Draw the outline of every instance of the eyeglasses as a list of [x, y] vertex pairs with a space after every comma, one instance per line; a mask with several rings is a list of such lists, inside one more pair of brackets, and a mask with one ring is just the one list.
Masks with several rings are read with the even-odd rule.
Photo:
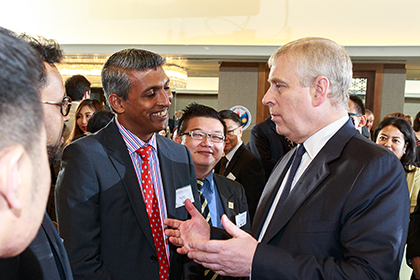
[[239, 126], [235, 128], [230, 130], [227, 130], [226, 134], [231, 135], [233, 135], [233, 132], [239, 128], [243, 126]]
[[60, 107], [60, 111], [63, 116], [67, 116], [69, 114], [72, 103], [71, 103], [72, 101], [70, 97], [66, 96], [65, 95], [63, 99], [61, 102], [43, 101], [41, 102], [44, 104], [55, 105]]
[[348, 113], [349, 117], [361, 117], [362, 115], [361, 114], [351, 113], [350, 112]]
[[209, 134], [199, 131], [189, 131], [191, 132], [186, 132], [181, 134], [181, 136], [185, 135], [189, 135], [192, 139], [204, 141], [206, 138], [209, 138], [211, 142], [216, 143], [221, 143], [225, 140], [225, 136], [224, 136], [220, 134]]

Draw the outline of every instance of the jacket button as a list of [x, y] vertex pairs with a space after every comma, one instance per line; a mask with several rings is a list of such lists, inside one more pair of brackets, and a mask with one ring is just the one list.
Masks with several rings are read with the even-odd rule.
[[151, 262], [156, 262], [157, 261], [157, 257], [155, 255], [151, 255], [150, 258]]

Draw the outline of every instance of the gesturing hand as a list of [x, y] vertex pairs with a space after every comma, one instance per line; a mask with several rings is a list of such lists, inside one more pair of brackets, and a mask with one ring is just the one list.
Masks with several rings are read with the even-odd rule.
[[169, 227], [169, 228], [165, 230], [165, 234], [169, 237], [169, 241], [178, 247], [177, 252], [181, 254], [187, 254], [191, 249], [189, 246], [190, 243], [201, 241], [206, 241], [210, 239], [210, 227], [199, 211], [197, 210], [189, 199], [186, 199], [185, 204], [186, 209], [191, 214], [191, 219], [184, 221], [173, 219], [165, 219], [163, 223]]

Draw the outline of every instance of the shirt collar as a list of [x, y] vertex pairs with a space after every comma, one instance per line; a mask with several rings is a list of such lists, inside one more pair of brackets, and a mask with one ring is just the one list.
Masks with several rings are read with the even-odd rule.
[[115, 121], [119, 131], [121, 134], [126, 144], [128, 150], [130, 154], [134, 153], [135, 152], [141, 147], [147, 146], [148, 145], [152, 146], [155, 151], [157, 151], [156, 134], [157, 133], [154, 133], [151, 139], [147, 143], [143, 141], [134, 134], [127, 129], [121, 124], [118, 121], [115, 117]]
[[303, 144], [305, 148], [307, 153], [311, 159], [314, 159], [319, 152], [325, 145], [328, 141], [349, 119], [348, 114], [330, 124], [318, 131], [306, 140]]
[[243, 143], [242, 139], [229, 153], [225, 155], [229, 162], [230, 162], [236, 152]]

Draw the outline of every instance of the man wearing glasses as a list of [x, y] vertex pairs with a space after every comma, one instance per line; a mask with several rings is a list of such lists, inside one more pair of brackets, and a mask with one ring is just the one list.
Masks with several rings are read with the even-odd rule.
[[219, 113], [212, 108], [194, 103], [191, 103], [184, 111], [183, 115], [178, 124], [178, 136], [176, 136], [175, 141], [184, 145], [188, 148], [192, 156], [197, 178], [197, 185], [202, 194], [200, 198], [203, 206], [208, 204], [209, 218], [204, 206], [201, 212], [210, 224], [215, 227], [222, 228], [221, 219], [222, 214], [226, 214], [232, 222], [246, 231], [250, 231], [250, 223], [246, 198], [243, 187], [239, 184], [214, 173], [213, 169], [222, 157], [224, 146], [226, 127]]
[[242, 141], [242, 125], [240, 117], [234, 112], [230, 110], [223, 110], [219, 112], [227, 127], [224, 152], [225, 154], [216, 166], [215, 168], [215, 172], [239, 183], [243, 185], [246, 194], [249, 210], [250, 217], [252, 221], [255, 212], [261, 195], [265, 185], [265, 179], [264, 170], [261, 163], [256, 156], [246, 149]]
[[365, 115], [365, 108], [362, 100], [357, 95], [351, 94], [349, 97], [349, 117], [352, 119], [353, 123], [358, 131], [363, 135], [368, 138], [369, 138], [369, 134], [366, 127], [365, 126], [367, 122], [367, 119]]

